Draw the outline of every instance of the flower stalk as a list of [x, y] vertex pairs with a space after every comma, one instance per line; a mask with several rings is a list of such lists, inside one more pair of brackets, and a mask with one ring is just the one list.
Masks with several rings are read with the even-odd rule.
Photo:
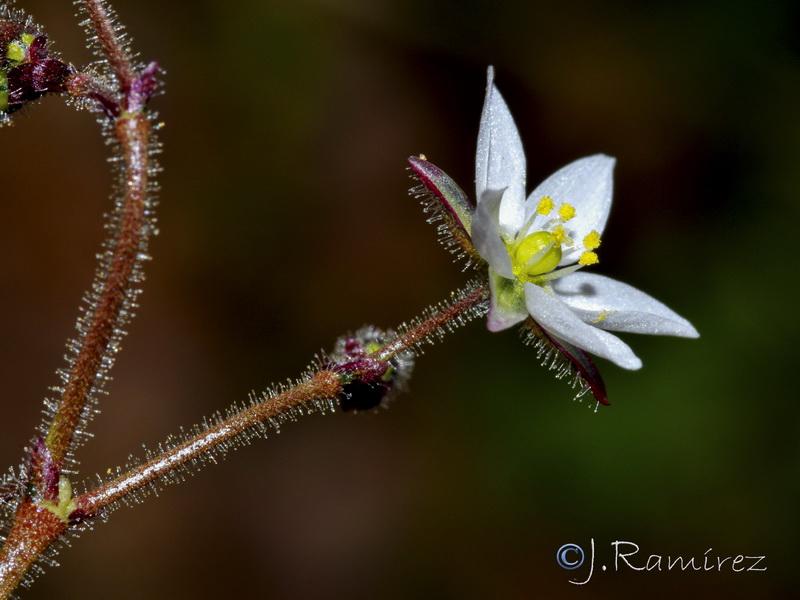
[[312, 401], [335, 398], [343, 390], [339, 374], [324, 369], [315, 373], [306, 381], [234, 415], [220, 423], [207, 429], [126, 473], [76, 498], [74, 516], [75, 520], [94, 517], [101, 511], [112, 504], [162, 478], [184, 465], [205, 455], [210, 455], [216, 448], [233, 440], [249, 429]]
[[94, 35], [100, 51], [107, 61], [112, 72], [116, 77], [120, 90], [123, 94], [131, 89], [136, 78], [136, 74], [128, 51], [117, 35], [113, 16], [109, 11], [108, 5], [101, 0], [80, 0], [80, 5], [87, 15], [90, 29]]
[[[167, 477], [170, 473], [199, 458], [212, 455], [215, 449], [228, 444], [255, 427], [287, 414], [294, 416], [293, 410], [303, 406], [311, 407], [306, 412], [314, 411], [314, 402], [325, 400], [340, 400], [346, 384], [367, 374], [332, 366], [313, 372], [308, 379], [235, 414], [123, 474], [75, 498], [71, 520], [78, 521], [93, 517], [123, 498], [145, 488], [155, 481]], [[422, 344], [443, 336], [471, 318], [483, 314], [488, 307], [489, 290], [485, 282], [476, 280], [461, 292], [454, 294], [450, 303], [444, 303], [415, 325], [365, 357], [371, 361], [384, 363], [403, 353], [417, 349]]]
[[111, 342], [116, 337], [122, 323], [128, 316], [125, 307], [130, 301], [132, 279], [144, 245], [148, 219], [146, 212], [149, 181], [151, 128], [148, 117], [141, 112], [127, 113], [116, 120], [113, 129], [123, 156], [123, 198], [120, 209], [118, 231], [107, 270], [107, 275], [94, 304], [95, 308], [86, 328], [81, 345], [74, 358], [63, 394], [48, 429], [46, 443], [58, 468], [62, 468], [66, 457], [71, 450], [76, 430], [83, 416], [92, 391], [98, 386], [98, 373], [103, 372], [102, 363], [108, 355]]

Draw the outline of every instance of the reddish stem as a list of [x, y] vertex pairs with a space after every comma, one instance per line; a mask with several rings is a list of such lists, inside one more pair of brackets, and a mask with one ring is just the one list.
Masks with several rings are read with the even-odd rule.
[[104, 2], [100, 0], [81, 0], [80, 2], [88, 16], [97, 40], [101, 48], [103, 55], [108, 61], [112, 71], [116, 77], [123, 94], [132, 87], [136, 74], [132, 66], [129, 53], [116, 34], [115, 27]]
[[72, 364], [68, 381], [49, 428], [46, 441], [56, 466], [61, 469], [71, 448], [75, 432], [99, 373], [110, 342], [120, 324], [121, 312], [131, 288], [131, 277], [141, 248], [145, 216], [148, 179], [150, 123], [143, 113], [126, 113], [115, 122], [114, 131], [121, 148], [124, 164], [124, 197], [112, 260], [78, 353]]
[[[308, 402], [318, 399], [342, 397], [343, 389], [341, 374], [331, 370], [322, 370], [313, 374], [309, 380], [240, 412], [124, 474], [75, 498], [69, 516], [71, 523], [91, 518], [120, 500], [200, 458], [213, 455], [214, 449], [228, 442], [257, 425]], [[0, 552], [0, 598], [7, 598], [34, 562], [47, 547], [67, 530], [68, 524], [40, 505], [26, 499], [21, 504], [5, 545]], [[429, 314], [427, 318], [368, 357], [384, 361], [429, 339], [452, 329], [454, 324], [477, 314], [475, 310], [488, 300], [488, 289], [485, 281], [477, 280], [445, 306]]]
[[76, 498], [75, 515], [83, 518], [94, 516], [104, 508], [203, 455], [209, 455], [217, 447], [257, 425], [312, 400], [337, 397], [342, 391], [340, 376], [332, 371], [324, 370], [315, 373], [309, 380], [240, 412], [165, 452], [136, 468]]
[[68, 525], [51, 511], [27, 499], [20, 504], [15, 515], [14, 524], [7, 536], [6, 542], [0, 550], [0, 598], [4, 599], [9, 598], [31, 567], [50, 544], [60, 537]]
[[463, 293], [462, 297], [439, 311], [434, 312], [426, 319], [382, 348], [371, 354], [370, 357], [381, 361], [386, 361], [404, 351], [410, 349], [427, 340], [434, 334], [439, 334], [454, 322], [466, 315], [481, 304], [489, 301], [489, 290], [486, 282], [480, 279], [472, 282], [470, 286]]

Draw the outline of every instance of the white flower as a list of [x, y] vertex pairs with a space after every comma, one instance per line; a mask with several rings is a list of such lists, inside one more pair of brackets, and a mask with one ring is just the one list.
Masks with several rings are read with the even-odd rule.
[[603, 276], [579, 270], [598, 262], [597, 249], [611, 207], [613, 158], [603, 155], [595, 155], [578, 160], [555, 172], [525, 198], [525, 158], [519, 134], [506, 104], [493, 84], [493, 71], [490, 66], [485, 103], [481, 119], [476, 160], [476, 189], [477, 207], [472, 219], [470, 234], [476, 250], [489, 264], [491, 299], [488, 326], [491, 331], [499, 331], [520, 323], [530, 315], [549, 335], [609, 360], [626, 369], [639, 369], [642, 362], [627, 345], [609, 331], [618, 331], [698, 338], [698, 332], [689, 322], [653, 298], [628, 285]]

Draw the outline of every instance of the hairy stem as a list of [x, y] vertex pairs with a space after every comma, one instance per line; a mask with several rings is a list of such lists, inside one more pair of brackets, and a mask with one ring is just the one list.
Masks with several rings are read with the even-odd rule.
[[[323, 370], [315, 373], [309, 380], [233, 415], [223, 421], [112, 480], [76, 498], [75, 505], [76, 513], [83, 518], [97, 515], [101, 510], [204, 455], [208, 455], [217, 447], [230, 441], [251, 428], [309, 401], [326, 398], [336, 398], [343, 390], [340, 374], [330, 370]], [[433, 337], [439, 337], [463, 319], [468, 319], [481, 304], [487, 302], [489, 292], [485, 281], [477, 280], [455, 297], [455, 301], [433, 312], [424, 320], [370, 355], [377, 360], [385, 361], [402, 352], [413, 348]]]
[[472, 281], [469, 286], [461, 292], [460, 298], [440, 310], [434, 312], [426, 319], [420, 323], [370, 355], [370, 357], [381, 361], [385, 361], [406, 350], [414, 348], [434, 335], [441, 335], [445, 328], [467, 315], [474, 309], [487, 302], [489, 298], [488, 283], [482, 279]]
[[[222, 447], [261, 423], [288, 413], [300, 406], [313, 401], [341, 397], [343, 390], [343, 374], [327, 368], [314, 373], [306, 381], [241, 411], [108, 482], [71, 500], [67, 521], [50, 510], [46, 502], [34, 502], [27, 497], [20, 503], [13, 526], [0, 553], [0, 600], [8, 597], [43, 551], [70, 529], [70, 524], [93, 517], [126, 497], [130, 496], [198, 459], [212, 455], [216, 448]], [[486, 280], [479, 279], [470, 283], [468, 287], [452, 296], [450, 302], [428, 310], [425, 318], [369, 356], [385, 362], [400, 353], [440, 337], [460, 324], [481, 313], [485, 308], [489, 294]]]
[[14, 590], [25, 577], [29, 570], [49, 546], [62, 535], [67, 528], [67, 524], [50, 510], [27, 499], [18, 506], [14, 525], [8, 534], [5, 545], [0, 549], [0, 599], [4, 600], [12, 595]]
[[134, 69], [127, 49], [119, 38], [107, 5], [100, 0], [81, 0], [81, 6], [88, 16], [88, 23], [115, 79], [114, 89], [105, 86], [88, 74], [76, 73], [68, 80], [67, 89], [72, 96], [87, 96], [96, 100], [109, 119], [107, 128], [116, 143], [120, 160], [118, 195], [111, 224], [112, 237], [107, 244], [96, 278], [88, 297], [91, 309], [79, 321], [80, 336], [71, 348], [72, 354], [61, 397], [47, 428], [45, 443], [52, 457], [54, 468], [61, 473], [75, 445], [76, 432], [83, 425], [88, 414], [87, 405], [103, 385], [125, 323], [129, 320], [137, 291], [133, 288], [144, 252], [152, 217], [148, 208], [149, 176], [153, 171], [151, 126], [145, 106], [154, 88], [158, 66], [153, 62], [138, 74]]
[[114, 123], [114, 133], [122, 151], [123, 161], [123, 199], [115, 244], [107, 275], [97, 299], [80, 347], [72, 363], [67, 383], [48, 430], [45, 443], [52, 454], [54, 463], [60, 470], [71, 448], [76, 429], [99, 374], [103, 371], [102, 364], [109, 351], [109, 344], [121, 325], [121, 312], [131, 291], [131, 278], [141, 250], [145, 220], [151, 131], [148, 118], [142, 113], [125, 113]]
[[315, 373], [309, 380], [240, 412], [113, 480], [76, 498], [75, 506], [78, 513], [90, 516], [96, 515], [100, 510], [201, 456], [208, 454], [217, 447], [231, 440], [258, 424], [315, 399], [334, 398], [343, 390], [339, 375], [331, 371], [324, 370]]
[[100, 0], [81, 0], [80, 4], [88, 16], [97, 41], [115, 76], [123, 93], [131, 88], [136, 77], [128, 51], [117, 35], [113, 21], [105, 3]]

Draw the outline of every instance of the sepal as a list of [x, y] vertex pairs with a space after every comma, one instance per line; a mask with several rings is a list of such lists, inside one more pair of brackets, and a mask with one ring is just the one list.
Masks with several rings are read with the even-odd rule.
[[496, 273], [490, 267], [489, 272], [489, 278], [491, 294], [487, 325], [490, 331], [495, 332], [507, 329], [526, 319], [528, 312], [525, 304], [524, 289], [523, 284], [516, 279], [508, 279]]
[[420, 199], [426, 213], [431, 213], [428, 223], [439, 223], [437, 228], [440, 235], [440, 242], [452, 253], [466, 260], [467, 267], [480, 263], [482, 259], [472, 244], [471, 232], [474, 207], [461, 188], [442, 170], [428, 161], [424, 156], [413, 156], [408, 159], [414, 177], [421, 184], [409, 190], [411, 194]]
[[537, 324], [532, 318], [527, 318], [521, 331], [524, 342], [533, 345], [537, 351], [537, 356], [548, 369], [556, 371], [556, 378], [561, 379], [569, 376], [573, 376], [572, 387], [581, 387], [575, 399], [580, 399], [589, 391], [599, 404], [609, 405], [605, 384], [599, 371], [587, 353], [581, 349], [551, 334]]

